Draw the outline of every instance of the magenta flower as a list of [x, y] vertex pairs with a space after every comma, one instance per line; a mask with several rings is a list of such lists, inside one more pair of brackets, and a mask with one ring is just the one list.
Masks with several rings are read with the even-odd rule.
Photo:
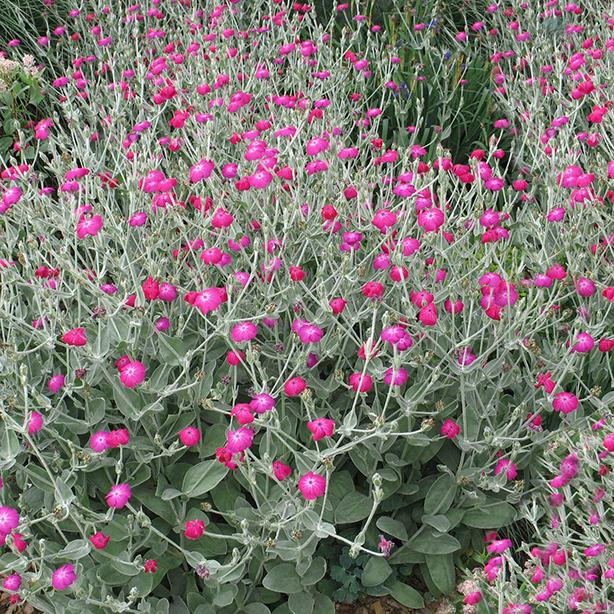
[[577, 398], [574, 394], [567, 392], [561, 392], [554, 395], [552, 402], [552, 406], [555, 412], [560, 412], [566, 415], [576, 410], [579, 406], [579, 402]]
[[2, 197], [0, 201], [0, 213], [5, 213], [12, 205], [17, 203], [21, 199], [22, 193], [20, 188], [16, 186], [7, 188], [2, 194]]
[[250, 405], [243, 403], [239, 403], [234, 406], [231, 411], [231, 416], [241, 425], [249, 424], [254, 421], [254, 417]]
[[231, 225], [233, 221], [234, 217], [222, 208], [218, 207], [214, 213], [211, 221], [211, 225], [215, 228], [223, 228], [227, 227]]
[[145, 373], [145, 367], [140, 361], [131, 361], [121, 368], [119, 375], [119, 379], [124, 386], [128, 388], [133, 388], [144, 381]]
[[51, 377], [47, 383], [47, 387], [52, 394], [56, 393], [64, 387], [65, 379], [65, 375], [59, 374]]
[[463, 600], [463, 604], [471, 606], [472, 605], [476, 605], [481, 601], [482, 597], [480, 591], [475, 591], [466, 595]]
[[258, 189], [263, 189], [267, 187], [271, 182], [273, 178], [272, 174], [268, 172], [265, 168], [259, 167], [257, 171], [248, 177], [249, 186]]
[[292, 471], [291, 467], [285, 464], [280, 461], [273, 461], [272, 466], [273, 472], [275, 477], [278, 481], [282, 481], [291, 475]]
[[444, 219], [444, 213], [437, 207], [424, 210], [418, 213], [418, 225], [426, 232], [435, 232], [443, 225]]
[[494, 475], [496, 476], [505, 471], [506, 480], [510, 481], [515, 479], [517, 475], [517, 466], [508, 459], [502, 459], [504, 458], [498, 460], [494, 470]]
[[584, 556], [591, 558], [599, 556], [605, 549], [605, 544], [595, 544], [588, 547], [583, 550]]
[[204, 534], [205, 528], [204, 522], [199, 519], [194, 520], [190, 520], [185, 522], [184, 532], [184, 536], [189, 540], [193, 541], [197, 540]]
[[139, 227], [144, 225], [147, 219], [147, 214], [141, 211], [137, 212], [130, 217], [128, 221], [128, 225], [132, 227]]
[[19, 516], [18, 512], [14, 509], [6, 506], [0, 506], [0, 533], [7, 535], [14, 529], [19, 525]]
[[511, 540], [507, 539], [500, 540], [496, 540], [492, 542], [487, 547], [487, 552], [492, 554], [493, 553], [500, 554], [507, 550], [507, 549], [511, 548], [512, 544]]
[[105, 535], [101, 532], [96, 532], [88, 538], [90, 542], [95, 549], [101, 550], [105, 548], [109, 541], [111, 537]]
[[307, 500], [313, 500], [324, 495], [326, 488], [326, 480], [322, 475], [312, 473], [311, 471], [300, 477], [298, 481], [298, 488], [302, 496]]
[[87, 337], [84, 328], [78, 327], [68, 331], [61, 336], [60, 339], [65, 344], [78, 347], [86, 345], [87, 341]]
[[273, 409], [276, 403], [275, 399], [271, 396], [265, 393], [259, 393], [253, 397], [248, 406], [257, 414], [262, 414]]
[[384, 380], [386, 384], [399, 387], [403, 385], [407, 381], [408, 377], [407, 372], [403, 368], [399, 367], [395, 372], [392, 367], [385, 370]]
[[30, 415], [28, 423], [28, 434], [32, 435], [38, 432], [42, 429], [43, 425], [43, 416], [38, 412], [33, 410]]
[[384, 536], [380, 534], [379, 537], [378, 548], [385, 558], [389, 557], [391, 553], [392, 549], [396, 544], [391, 540], [387, 540]]
[[307, 423], [308, 430], [312, 433], [312, 437], [315, 442], [323, 438], [332, 436], [335, 428], [335, 420], [324, 418], [316, 418], [316, 419]]
[[162, 332], [168, 330], [170, 326], [170, 322], [168, 318], [163, 316], [156, 320], [154, 324], [155, 328], [158, 332]]
[[225, 294], [221, 288], [207, 288], [202, 291], [197, 293], [196, 292], [191, 304], [204, 314], [206, 314], [217, 309], [225, 300]]
[[454, 421], [450, 419], [446, 419], [443, 423], [440, 429], [440, 434], [445, 437], [449, 439], [453, 439], [460, 433], [461, 429], [459, 425]]
[[199, 429], [189, 426], [179, 431], [179, 438], [181, 443], [187, 447], [191, 447], [197, 445], [201, 439], [201, 435]]
[[73, 564], [65, 564], [53, 571], [51, 578], [51, 585], [56, 590], [64, 590], [70, 587], [75, 581], [77, 576], [75, 575]]
[[316, 343], [320, 341], [323, 335], [323, 331], [318, 327], [314, 325], [305, 323], [298, 329], [297, 334], [299, 338], [302, 343], [307, 344]]
[[202, 159], [197, 163], [190, 168], [189, 173], [189, 179], [190, 183], [196, 183], [204, 179], [208, 179], [211, 175], [214, 169], [214, 163], [210, 160]]
[[79, 239], [83, 239], [87, 236], [96, 236], [102, 227], [103, 225], [103, 218], [99, 215], [95, 215], [88, 217], [82, 215], [79, 219], [76, 229], [76, 234]]
[[13, 573], [6, 577], [2, 582], [2, 587], [6, 590], [12, 592], [18, 591], [20, 587], [22, 582], [21, 578], [18, 573]]
[[226, 435], [226, 449], [232, 454], [237, 454], [243, 452], [251, 446], [254, 438], [254, 431], [250, 428], [242, 426], [235, 430], [236, 431], [229, 430]]
[[108, 432], [104, 431], [99, 431], [92, 434], [89, 441], [89, 446], [94, 452], [98, 453], [102, 452], [106, 450], [110, 447], [108, 439]]
[[349, 384], [354, 391], [357, 392], [365, 393], [370, 391], [372, 387], [372, 378], [368, 374], [364, 373], [354, 372], [349, 377]]
[[300, 395], [306, 388], [306, 383], [302, 378], [298, 377], [294, 377], [286, 381], [283, 386], [285, 395], [289, 397], [294, 397]]
[[127, 484], [119, 484], [111, 487], [110, 491], [105, 496], [105, 500], [109, 508], [120, 509], [126, 506], [132, 494], [130, 486]]
[[581, 277], [576, 281], [575, 286], [576, 291], [579, 296], [587, 298], [593, 295], [596, 289], [595, 285], [593, 281], [587, 278]]
[[141, 285], [141, 287], [144, 297], [148, 301], [152, 301], [157, 299], [159, 295], [159, 286], [158, 281], [153, 278], [150, 274], [146, 279]]
[[232, 329], [230, 335], [231, 339], [236, 343], [240, 343], [244, 342], [249, 341], [255, 338], [257, 334], [257, 329], [256, 325], [247, 321], [236, 324]]

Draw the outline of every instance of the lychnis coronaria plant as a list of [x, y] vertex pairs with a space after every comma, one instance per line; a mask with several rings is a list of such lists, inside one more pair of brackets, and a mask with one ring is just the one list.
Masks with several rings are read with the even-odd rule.
[[[44, 612], [333, 613], [323, 546], [339, 545], [345, 557], [359, 557], [364, 592], [390, 595], [410, 608], [455, 589], [455, 568], [468, 553], [482, 548], [484, 530], [502, 530], [519, 518], [520, 504], [543, 484], [542, 452], [560, 432], [607, 406], [604, 396], [611, 384], [612, 316], [614, 297], [611, 237], [605, 235], [612, 204], [612, 161], [590, 147], [578, 157], [567, 141], [548, 161], [551, 181], [540, 182], [541, 167], [513, 166], [498, 140], [511, 124], [499, 121], [490, 142], [455, 161], [432, 130], [429, 143], [417, 141], [430, 127], [407, 126], [407, 146], [384, 141], [383, 110], [398, 109], [403, 62], [380, 27], [342, 3], [328, 25], [318, 24], [308, 5], [271, 1], [100, 3], [62, 13], [39, 43], [42, 53], [64, 58], [64, 70], [44, 73], [53, 114], [19, 130], [0, 182], [1, 443], [0, 570], [4, 590]], [[599, 96], [598, 82], [608, 76], [606, 60], [597, 54], [591, 61], [595, 90], [580, 84], [582, 102], [572, 96], [570, 117]], [[538, 147], [539, 135], [527, 130], [522, 155]], [[428, 30], [415, 24], [412, 34], [427, 41]]]

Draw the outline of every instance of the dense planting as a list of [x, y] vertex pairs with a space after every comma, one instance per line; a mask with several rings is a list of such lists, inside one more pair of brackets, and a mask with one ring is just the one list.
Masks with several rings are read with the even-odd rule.
[[324, 613], [364, 595], [389, 595], [411, 609], [444, 598], [438, 610], [526, 612], [544, 607], [608, 611], [614, 564], [611, 548], [612, 352], [614, 347], [612, 59], [614, 21], [603, 7], [509, 5], [470, 8], [480, 19], [459, 32], [460, 14], [423, 21], [400, 5], [377, 24], [366, 10], [339, 3], [326, 23], [308, 5], [270, 0], [198, 4], [171, 2], [91, 4], [82, 8], [51, 6], [47, 33], [30, 33], [40, 67], [24, 56], [15, 37], [0, 60], [0, 84], [7, 144], [0, 184], [1, 469], [0, 520], [2, 585], [13, 603], [25, 602], [44, 612]]

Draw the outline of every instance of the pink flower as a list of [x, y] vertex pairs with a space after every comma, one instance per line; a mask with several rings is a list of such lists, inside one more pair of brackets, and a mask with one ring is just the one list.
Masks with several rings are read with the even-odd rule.
[[18, 552], [21, 553], [27, 548], [27, 544], [20, 533], [14, 532], [11, 537], [12, 537], [12, 541], [13, 545]]
[[330, 300], [329, 305], [334, 315], [338, 315], [342, 313], [346, 305], [346, 301], [342, 298], [338, 297]]
[[166, 302], [171, 302], [175, 300], [177, 296], [177, 290], [175, 286], [167, 282], [162, 282], [159, 286], [158, 298]]
[[61, 336], [60, 339], [65, 344], [73, 346], [82, 346], [86, 345], [87, 341], [87, 337], [84, 328], [78, 327], [68, 331]]
[[609, 433], [604, 439], [602, 444], [606, 449], [609, 452], [614, 452], [614, 433]]
[[386, 209], [379, 209], [375, 214], [371, 222], [381, 233], [386, 233], [389, 227], [393, 226], [396, 222], [397, 218], [396, 214]]
[[252, 423], [254, 421], [254, 417], [250, 405], [243, 403], [239, 403], [234, 406], [231, 411], [231, 416], [235, 418], [237, 422], [241, 425]]
[[79, 219], [76, 229], [76, 234], [79, 239], [82, 239], [86, 236], [96, 236], [102, 227], [103, 225], [103, 218], [99, 215], [94, 215], [90, 217], [85, 217], [83, 214]]
[[35, 411], [32, 411], [28, 423], [28, 434], [32, 435], [41, 430], [43, 426], [43, 418], [41, 414]]
[[326, 487], [326, 480], [322, 475], [312, 473], [311, 471], [300, 477], [298, 481], [298, 488], [302, 496], [307, 500], [313, 500], [324, 495]]
[[297, 334], [301, 342], [304, 344], [316, 343], [320, 341], [323, 335], [323, 331], [318, 327], [314, 325], [305, 323], [298, 328]]
[[143, 568], [144, 573], [156, 573], [157, 568], [157, 564], [156, 560], [152, 559], [148, 559], [144, 561]]
[[494, 474], [496, 476], [505, 471], [506, 478], [508, 481], [516, 479], [517, 474], [517, 470], [516, 465], [512, 463], [507, 459], [499, 459], [495, 467]]
[[250, 186], [256, 189], [263, 189], [267, 187], [271, 182], [273, 177], [265, 168], [259, 167], [257, 171], [247, 178]]
[[14, 509], [6, 506], [0, 506], [0, 533], [7, 535], [14, 529], [19, 525], [19, 516], [18, 512]]
[[461, 313], [464, 307], [464, 303], [460, 300], [452, 301], [449, 299], [444, 300], [444, 309], [447, 313], [452, 314], [456, 314]]
[[385, 536], [380, 534], [379, 537], [378, 548], [385, 558], [389, 557], [394, 546], [394, 541], [388, 540], [384, 537]]
[[226, 435], [226, 449], [232, 454], [237, 454], [243, 452], [251, 446], [253, 441], [254, 433], [252, 429], [247, 427], [240, 427], [234, 431], [229, 430]]
[[442, 225], [444, 221], [444, 214], [440, 209], [435, 207], [436, 208], [427, 209], [420, 212], [417, 217], [419, 226], [426, 232], [433, 232], [439, 229]]
[[238, 350], [236, 351], [231, 351], [227, 352], [226, 357], [226, 361], [229, 365], [234, 366], [238, 366], [245, 357], [244, 353]]
[[233, 216], [226, 211], [222, 208], [218, 207], [214, 213], [211, 221], [211, 225], [215, 228], [224, 228], [230, 226], [234, 220]]
[[109, 448], [108, 436], [108, 432], [104, 431], [100, 431], [92, 434], [89, 441], [89, 445], [92, 450], [97, 453], [103, 452]]
[[[233, 470], [238, 466], [235, 457], [232, 452], [225, 447], [218, 447], [215, 451], [216, 458], [219, 462], [223, 464], [229, 469]], [[242, 458], [242, 453], [235, 455], [241, 460]]]
[[562, 413], [566, 415], [574, 411], [578, 408], [579, 404], [577, 397], [573, 394], [568, 392], [561, 392], [554, 395], [552, 402], [552, 406], [554, 411]]
[[214, 169], [214, 163], [209, 160], [202, 159], [190, 168], [189, 173], [189, 177], [190, 183], [196, 183], [204, 179], [208, 179], [211, 175]]
[[437, 313], [436, 306], [432, 303], [431, 303], [420, 309], [418, 314], [418, 318], [421, 324], [425, 326], [434, 326], [437, 322]]
[[367, 282], [362, 286], [361, 291], [363, 295], [366, 298], [374, 299], [379, 298], [383, 295], [384, 287], [380, 282]]
[[396, 386], [400, 387], [406, 382], [408, 378], [408, 374], [403, 368], [399, 367], [395, 372], [392, 367], [387, 369], [385, 373], [384, 378], [385, 383], [392, 386]]
[[21, 585], [21, 578], [18, 574], [14, 573], [6, 577], [2, 582], [2, 586], [5, 590], [13, 592], [18, 591]]
[[152, 301], [157, 299], [159, 295], [159, 284], [155, 279], [150, 276], [148, 276], [146, 280], [141, 284], [141, 288], [143, 292], [144, 298], [148, 301]]
[[14, 204], [18, 203], [22, 196], [22, 192], [20, 188], [16, 186], [7, 188], [3, 193], [0, 203], [0, 213], [4, 213]]
[[232, 329], [230, 336], [235, 343], [239, 343], [251, 340], [256, 337], [257, 333], [257, 329], [256, 325], [247, 321], [236, 324]]
[[126, 506], [131, 496], [131, 487], [127, 484], [119, 484], [111, 487], [110, 491], [105, 496], [105, 501], [110, 508], [120, 509]]
[[308, 430], [312, 433], [312, 437], [315, 442], [323, 438], [332, 436], [334, 431], [335, 421], [331, 419], [323, 418], [318, 418], [307, 423]]
[[445, 437], [449, 439], [453, 439], [459, 434], [461, 430], [459, 425], [454, 421], [450, 419], [446, 419], [443, 423], [440, 429], [440, 434]]
[[184, 535], [188, 540], [194, 541], [199, 539], [203, 534], [205, 530], [205, 526], [203, 521], [199, 519], [194, 520], [190, 520], [185, 522]]
[[364, 373], [355, 372], [350, 375], [349, 380], [349, 384], [355, 392], [365, 393], [371, 390], [372, 386], [372, 378], [368, 374]]
[[76, 579], [76, 575], [72, 564], [66, 564], [54, 570], [51, 577], [51, 585], [56, 590], [64, 590], [72, 585]]
[[285, 395], [289, 397], [294, 397], [300, 395], [306, 388], [306, 383], [302, 378], [298, 377], [294, 377], [286, 381], [283, 386]]
[[593, 281], [587, 278], [581, 277], [576, 281], [575, 286], [576, 291], [579, 296], [587, 298], [593, 295], [595, 291], [595, 285]]
[[273, 461], [272, 466], [273, 472], [275, 477], [278, 481], [282, 481], [291, 475], [292, 471], [291, 467], [285, 464], [280, 461]]
[[584, 556], [592, 558], [592, 557], [596, 557], [600, 555], [605, 549], [605, 544], [595, 544], [584, 549], [583, 552]]
[[105, 548], [111, 537], [105, 536], [102, 532], [97, 532], [88, 538], [90, 542], [95, 549], [101, 550]]
[[271, 396], [265, 393], [259, 393], [253, 397], [248, 406], [257, 414], [262, 414], [267, 412], [274, 408], [276, 403], [275, 399]]
[[198, 428], [189, 426], [179, 431], [179, 438], [182, 444], [188, 447], [191, 447], [196, 445], [200, 442], [201, 438], [201, 434]]
[[213, 287], [204, 289], [200, 292], [196, 293], [191, 303], [195, 307], [204, 314], [208, 313], [215, 310], [226, 300], [223, 289]]
[[478, 604], [481, 600], [482, 599], [481, 594], [479, 591], [475, 591], [466, 595], [463, 600], [463, 603], [467, 605], [474, 605]]
[[537, 383], [533, 386], [536, 388], [544, 387], [544, 391], [549, 394], [553, 391], [555, 387], [555, 383], [551, 379], [551, 374], [552, 373], [548, 372], [544, 374], [539, 374], [537, 377]]
[[147, 214], [142, 211], [137, 212], [130, 217], [128, 221], [128, 225], [132, 227], [139, 227], [144, 225], [147, 219]]
[[166, 317], [160, 317], [155, 321], [154, 325], [157, 331], [161, 332], [169, 329], [170, 325], [170, 320]]
[[501, 554], [512, 546], [511, 540], [507, 539], [503, 539], [501, 540], [496, 540], [489, 544], [487, 548], [487, 552], [492, 554], [493, 553]]
[[133, 388], [144, 381], [145, 373], [145, 367], [140, 361], [130, 361], [120, 370], [119, 379], [123, 385], [128, 388]]
[[107, 441], [110, 448], [118, 448], [116, 447], [127, 445], [129, 441], [129, 433], [127, 429], [116, 429], [110, 431], [107, 436]]

